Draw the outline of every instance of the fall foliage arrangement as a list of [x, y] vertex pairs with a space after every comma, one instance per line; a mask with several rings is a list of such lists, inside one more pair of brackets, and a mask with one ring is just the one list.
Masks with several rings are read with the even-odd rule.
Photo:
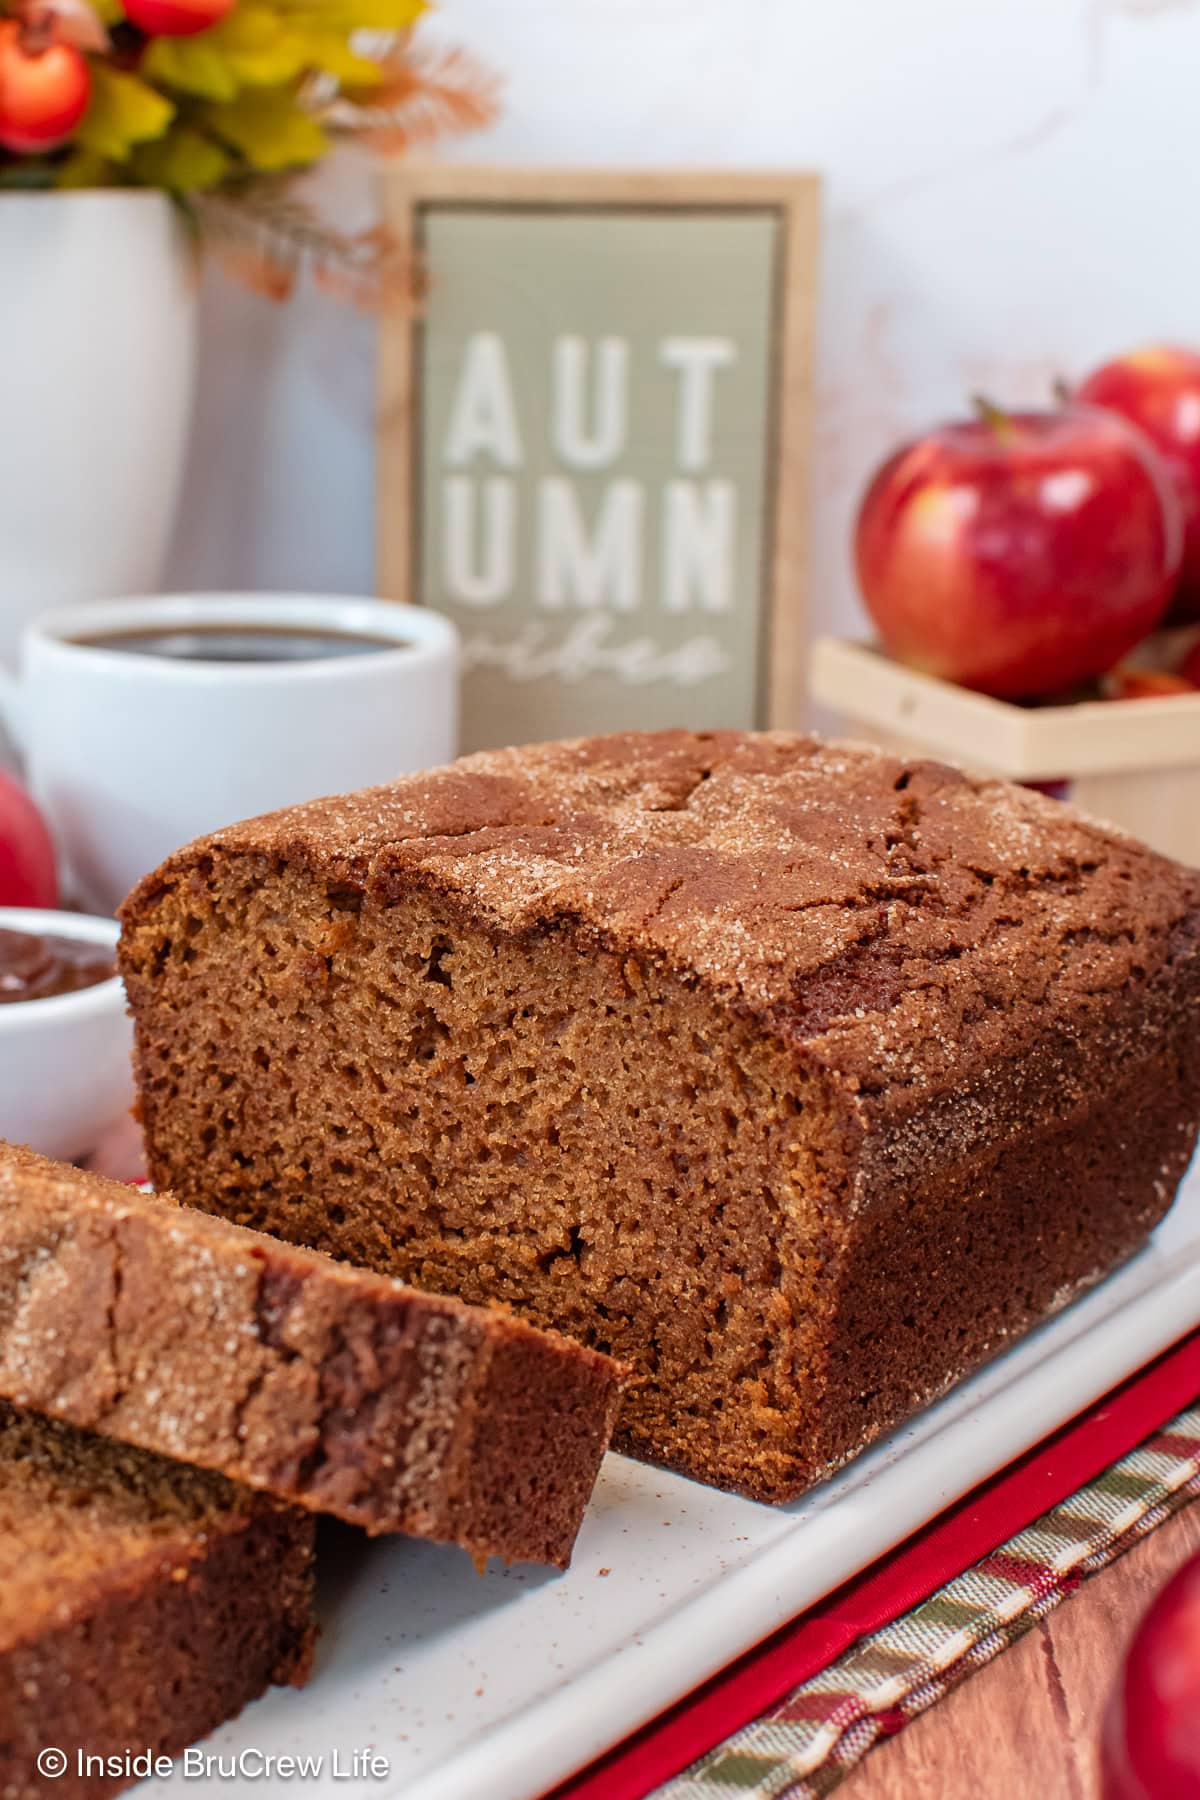
[[349, 288], [377, 280], [384, 248], [377, 233], [347, 239], [325, 228], [285, 184], [347, 138], [382, 152], [395, 152], [488, 122], [495, 103], [493, 80], [464, 51], [415, 44], [413, 30], [428, 0], [0, 0], [0, 190], [127, 186], [166, 189], [249, 276], [276, 293], [285, 292], [300, 261], [309, 260], [318, 274]]

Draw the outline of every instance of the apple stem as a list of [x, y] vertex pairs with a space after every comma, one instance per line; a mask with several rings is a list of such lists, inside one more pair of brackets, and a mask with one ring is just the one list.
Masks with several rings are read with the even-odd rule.
[[1012, 444], [1018, 435], [1011, 414], [980, 393], [976, 393], [971, 396], [972, 404], [980, 420], [990, 428], [1001, 443]]
[[1052, 384], [1053, 397], [1060, 406], [1067, 406], [1073, 402], [1073, 394], [1071, 388], [1065, 378], [1060, 375], [1055, 378]]

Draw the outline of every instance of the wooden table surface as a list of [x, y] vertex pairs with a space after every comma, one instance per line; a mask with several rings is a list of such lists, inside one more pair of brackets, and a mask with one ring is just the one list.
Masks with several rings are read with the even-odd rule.
[[837, 1791], [849, 1800], [1022, 1800], [1098, 1800], [1096, 1749], [1103, 1707], [1128, 1638], [1150, 1598], [1186, 1558], [1200, 1549], [1200, 1504], [1193, 1503], [1120, 1559], [1087, 1582], [1014, 1645], [894, 1737], [872, 1751]]

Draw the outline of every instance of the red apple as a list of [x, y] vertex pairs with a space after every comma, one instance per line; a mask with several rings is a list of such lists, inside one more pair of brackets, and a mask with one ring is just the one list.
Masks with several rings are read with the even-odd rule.
[[1183, 567], [1170, 618], [1180, 621], [1200, 619], [1200, 354], [1182, 348], [1151, 346], [1128, 354], [1100, 367], [1081, 384], [1073, 397], [1078, 401], [1112, 410], [1134, 423], [1154, 442], [1170, 472], [1183, 505], [1186, 533]]
[[0, 906], [47, 908], [57, 906], [58, 890], [54, 848], [44, 820], [31, 798], [13, 778], [0, 771]]
[[889, 653], [906, 664], [997, 697], [1021, 700], [1067, 690], [1110, 669], [1161, 620], [1177, 580], [1184, 530], [1179, 502], [1156, 452], [1144, 437], [1113, 414], [1069, 404], [1055, 411], [1005, 414], [982, 404], [978, 420], [948, 424], [898, 451], [876, 473], [861, 504], [854, 543], [859, 579], [868, 608]]
[[16, 154], [37, 154], [53, 149], [68, 138], [86, 111], [92, 81], [86, 59], [74, 45], [54, 40], [52, 20], [30, 25], [13, 19], [0, 21], [0, 146]]
[[130, 21], [149, 36], [188, 36], [206, 30], [221, 20], [233, 7], [235, 0], [124, 0], [123, 10]]
[[1101, 1755], [1101, 1800], [1200, 1800], [1200, 1560], [1198, 1556], [1185, 1564], [1159, 1593], [1138, 1627], [1105, 1713]]

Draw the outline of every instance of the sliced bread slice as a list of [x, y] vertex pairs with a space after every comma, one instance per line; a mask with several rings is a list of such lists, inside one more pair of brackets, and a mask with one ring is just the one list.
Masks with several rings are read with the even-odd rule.
[[99, 1800], [132, 1784], [142, 1770], [125, 1765], [132, 1753], [173, 1756], [235, 1714], [273, 1682], [302, 1684], [310, 1659], [314, 1519], [309, 1515], [222, 1479], [0, 1403], [0, 1794], [7, 1800]]
[[621, 1390], [620, 1365], [555, 1334], [538, 1330], [505, 1313], [435, 1296], [15, 1147], [0, 1144], [0, 1396], [83, 1427], [210, 1470], [377, 1533], [395, 1531], [461, 1544], [479, 1560], [492, 1554], [565, 1566], [613, 1427]]

